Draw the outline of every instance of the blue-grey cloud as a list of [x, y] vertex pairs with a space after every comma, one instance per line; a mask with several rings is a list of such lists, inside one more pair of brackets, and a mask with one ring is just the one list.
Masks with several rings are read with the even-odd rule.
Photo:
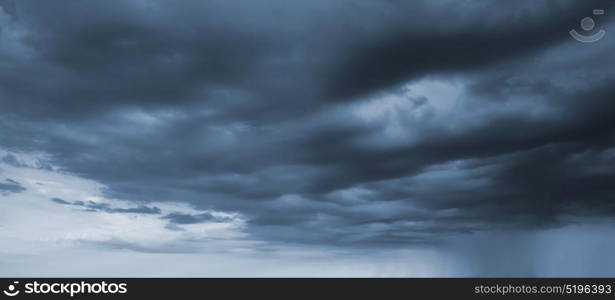
[[234, 219], [227, 217], [217, 217], [209, 213], [202, 213], [194, 215], [190, 214], [176, 213], [172, 213], [162, 217], [162, 219], [168, 219], [171, 223], [176, 224], [195, 224], [207, 222], [222, 222], [231, 221]]
[[[239, 212], [247, 218], [246, 231], [259, 239], [346, 246], [374, 246], [428, 243], [446, 236], [497, 228], [548, 228], [566, 225], [563, 215], [612, 216], [615, 212], [611, 199], [615, 182], [615, 101], [615, 79], [612, 36], [589, 47], [570, 40], [567, 32], [596, 7], [612, 9], [613, 1], [515, 1], [514, 5], [495, 1], [448, 3], [452, 8], [442, 10], [442, 1], [388, 1], [369, 3], [362, 1], [308, 1], [291, 5], [279, 0], [266, 1], [267, 5], [239, 0], [235, 1], [136, 2], [122, 1], [65, 1], [60, 5], [51, 1], [20, 1], [12, 12], [17, 17], [5, 30], [15, 30], [17, 37], [0, 46], [3, 67], [0, 71], [0, 146], [21, 151], [43, 151], [60, 168], [104, 184], [109, 197], [135, 201], [136, 208], [124, 209], [90, 202], [55, 199], [57, 203], [110, 213], [160, 213], [160, 209], [145, 204], [151, 201], [180, 201], [205, 209]], [[376, 120], [357, 117], [352, 111], [360, 105], [393, 95], [408, 105]], [[408, 97], [402, 90], [406, 85], [419, 90], [424, 80], [460, 87], [455, 99], [438, 99], [438, 88]], [[174, 214], [162, 216], [176, 231], [181, 225], [219, 220], [206, 214]], [[601, 26], [614, 26], [611, 13], [598, 20]], [[20, 166], [15, 156], [3, 156], [3, 163]], [[385, 130], [393, 123], [401, 134], [391, 137]], [[443, 107], [448, 105], [453, 112], [441, 117]]]
[[141, 205], [137, 207], [131, 208], [115, 208], [106, 203], [98, 203], [91, 201], [76, 201], [70, 202], [60, 198], [52, 198], [51, 201], [59, 204], [76, 206], [81, 207], [89, 211], [98, 211], [108, 213], [127, 213], [150, 214], [160, 214], [161, 212], [160, 208], [153, 206], [149, 206]]
[[26, 188], [24, 187], [18, 182], [14, 180], [10, 179], [5, 179], [5, 181], [4, 182], [0, 182], [0, 193], [4, 194], [17, 193], [22, 192], [26, 190]]

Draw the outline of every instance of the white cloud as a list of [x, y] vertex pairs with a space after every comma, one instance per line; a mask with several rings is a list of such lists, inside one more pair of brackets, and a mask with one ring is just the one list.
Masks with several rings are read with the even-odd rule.
[[[239, 239], [243, 237], [242, 229], [244, 222], [242, 215], [209, 210], [203, 212], [183, 203], [170, 202], [160, 203], [148, 203], [147, 207], [156, 207], [160, 209], [161, 214], [133, 213], [113, 213], [102, 210], [87, 210], [87, 206], [53, 202], [51, 199], [58, 198], [69, 203], [81, 201], [95, 207], [102, 205], [115, 209], [132, 209], [140, 207], [131, 202], [107, 198], [103, 195], [104, 186], [99, 183], [57, 170], [40, 168], [45, 156], [38, 154], [22, 154], [9, 153], [19, 160], [19, 166], [0, 162], [0, 175], [2, 180], [10, 179], [17, 182], [27, 190], [2, 196], [0, 203], [0, 221], [1, 219], [0, 235], [8, 246], [16, 251], [28, 251], [28, 247], [20, 247], [20, 243], [41, 241], [54, 242], [119, 242], [152, 249], [174, 246], [180, 249], [185, 241], [195, 241]], [[208, 213], [219, 219], [224, 219], [224, 222], [214, 221], [180, 225], [177, 230], [168, 230], [169, 221], [160, 217], [170, 213], [195, 214]], [[4, 155], [10, 154], [5, 151]]]

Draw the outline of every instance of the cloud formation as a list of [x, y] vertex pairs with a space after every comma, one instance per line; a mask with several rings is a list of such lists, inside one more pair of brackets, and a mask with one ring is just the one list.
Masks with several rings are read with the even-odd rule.
[[[28, 245], [34, 243], [63, 244], [73, 244], [75, 248], [82, 248], [88, 245], [95, 245], [102, 248], [129, 249], [144, 252], [156, 252], [171, 251], [175, 253], [190, 253], [222, 248], [228, 249], [246, 247], [240, 243], [244, 236], [243, 227], [245, 222], [241, 215], [206, 210], [199, 210], [185, 203], [170, 201], [148, 205], [104, 197], [102, 191], [105, 185], [61, 171], [37, 167], [34, 163], [44, 158], [31, 153], [12, 154], [20, 164], [16, 166], [4, 162], [0, 163], [2, 174], [19, 180], [8, 179], [0, 185], [0, 231], [7, 254], [11, 254], [30, 251]], [[198, 222], [177, 222], [162, 216], [216, 216], [215, 220], [204, 219]], [[4, 185], [11, 186], [5, 190]]]
[[[516, 1], [510, 4], [499, 1], [387, 1], [368, 3], [361, 1], [309, 1], [291, 4], [286, 1], [184, 1], [180, 3], [153, 1], [62, 1], [2, 1], [0, 7], [0, 146], [11, 151], [2, 157], [3, 166], [17, 170], [31, 167], [53, 173], [58, 170], [101, 184], [101, 197], [131, 203], [122, 207], [54, 194], [46, 196], [46, 204], [116, 216], [137, 215], [157, 220], [168, 234], [179, 234], [188, 226], [240, 222], [233, 214], [241, 214], [242, 232], [254, 239], [273, 242], [352, 247], [376, 247], [429, 244], [450, 236], [496, 229], [555, 228], [569, 224], [569, 217], [609, 217], [615, 213], [612, 197], [615, 191], [615, 80], [612, 36], [592, 45], [578, 44], [567, 35], [594, 8], [611, 9], [612, 1]], [[0, 191], [13, 194], [31, 189], [12, 182], [0, 182]], [[160, 203], [183, 203], [194, 208], [189, 212], [168, 212]], [[35, 162], [22, 162], [17, 153], [43, 152], [47, 157]], [[597, 20], [597, 24], [615, 33], [610, 13]]]
[[6, 179], [5, 182], [0, 182], [0, 192], [5, 193], [16, 193], [21, 192], [27, 190], [18, 183], [20, 182], [17, 182], [11, 179]]

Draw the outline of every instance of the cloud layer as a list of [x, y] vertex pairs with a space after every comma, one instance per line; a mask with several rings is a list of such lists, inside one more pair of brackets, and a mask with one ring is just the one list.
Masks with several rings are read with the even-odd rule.
[[[430, 244], [452, 236], [491, 230], [549, 229], [569, 225], [573, 218], [612, 217], [615, 212], [615, 79], [612, 35], [593, 45], [577, 43], [567, 33], [595, 8], [611, 9], [612, 1], [518, 1], [510, 4], [499, 1], [385, 1], [370, 3], [362, 1], [184, 1], [180, 4], [163, 1], [47, 1], [4, 1], [0, 5], [0, 145], [6, 151], [1, 158], [0, 199], [4, 204], [24, 198], [41, 200], [38, 213], [65, 210], [98, 216], [110, 225], [145, 230], [115, 241], [145, 251], [170, 249], [171, 240], [191, 238], [209, 226], [249, 240], [347, 248], [403, 247]], [[41, 196], [44, 188], [21, 180], [65, 175], [98, 186], [68, 197], [57, 193]], [[609, 12], [596, 22], [608, 32], [615, 31]], [[63, 224], [63, 233], [80, 235], [79, 224]], [[19, 154], [35, 152], [45, 156], [34, 164]], [[15, 179], [12, 172], [35, 172]], [[167, 245], [152, 242], [162, 236]]]

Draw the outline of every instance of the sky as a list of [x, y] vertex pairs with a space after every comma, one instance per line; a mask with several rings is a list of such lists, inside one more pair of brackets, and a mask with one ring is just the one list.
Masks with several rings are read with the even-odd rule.
[[[302, 1], [268, 0], [214, 0], [206, 1], [118, 0], [62, 1], [0, 0], [0, 276], [222, 276], [226, 277], [521, 276], [613, 276], [615, 268], [615, 198], [615, 1], [483, 0], [397, 1], [322, 0]], [[573, 29], [588, 36], [604, 29], [605, 37], [594, 43], [578, 43], [568, 32]], [[594, 19], [594, 28], [586, 31], [579, 23], [585, 16]], [[604, 15], [593, 15], [595, 9], [604, 9]]]

